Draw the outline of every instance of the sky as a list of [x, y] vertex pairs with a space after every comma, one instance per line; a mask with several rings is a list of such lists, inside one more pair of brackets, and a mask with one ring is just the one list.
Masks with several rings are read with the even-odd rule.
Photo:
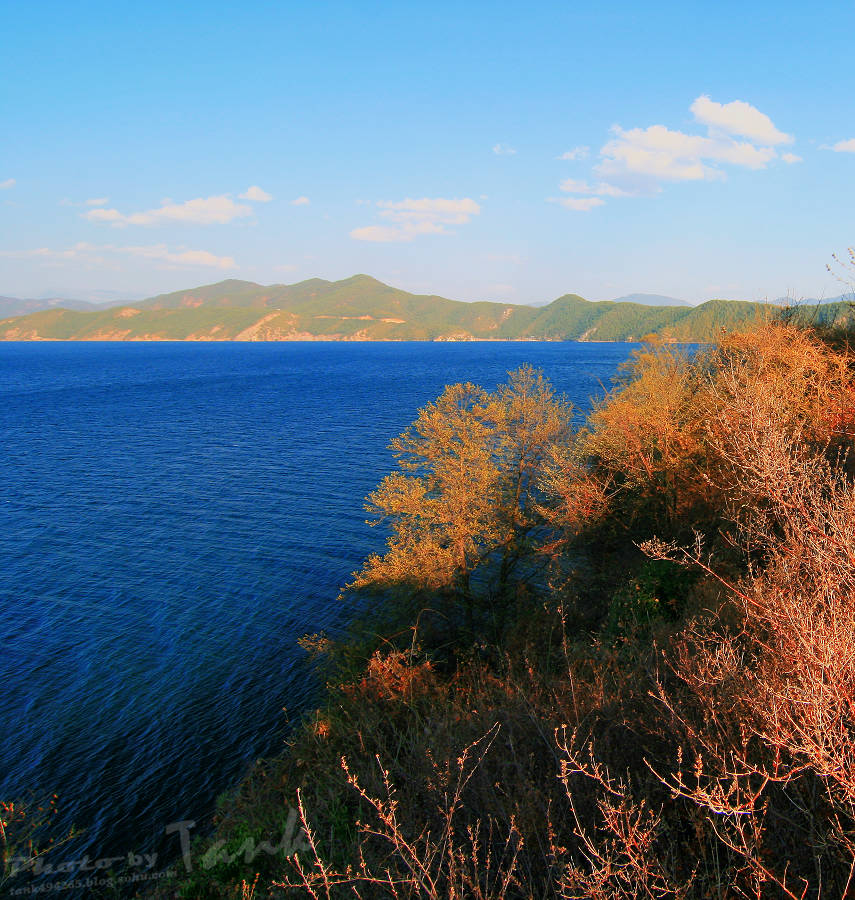
[[236, 277], [265, 284], [366, 274], [407, 290], [467, 300], [538, 303], [569, 292], [604, 300], [632, 292], [660, 293], [697, 303], [713, 296], [754, 300], [836, 296], [847, 288], [826, 270], [855, 243], [855, 104], [851, 56], [855, 3], [752, 2], [424, 2], [146, 2], [42, 2], [5, 4], [0, 39], [0, 296], [130, 300]]

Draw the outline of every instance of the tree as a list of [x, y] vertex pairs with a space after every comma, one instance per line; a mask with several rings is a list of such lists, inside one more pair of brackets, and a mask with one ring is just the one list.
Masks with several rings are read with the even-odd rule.
[[548, 457], [569, 442], [571, 409], [539, 371], [526, 364], [509, 374], [508, 382], [491, 393], [471, 383], [449, 385], [437, 400], [422, 409], [410, 427], [390, 444], [398, 460], [399, 471], [387, 476], [367, 499], [366, 508], [374, 517], [372, 524], [386, 523], [391, 531], [385, 554], [371, 555], [350, 588], [405, 586], [416, 591], [426, 589], [461, 602], [471, 628], [477, 607], [487, 607], [500, 621], [516, 585], [532, 577], [538, 533], [545, 523], [538, 509], [540, 482]]

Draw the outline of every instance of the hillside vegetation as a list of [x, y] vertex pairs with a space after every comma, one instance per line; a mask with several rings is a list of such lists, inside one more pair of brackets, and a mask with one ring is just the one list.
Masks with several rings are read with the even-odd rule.
[[[541, 307], [485, 302], [466, 303], [433, 296], [410, 294], [363, 275], [336, 282], [313, 279], [292, 285], [261, 286], [250, 282], [230, 280], [200, 288], [158, 296], [139, 303], [86, 312], [64, 309], [52, 309], [0, 321], [0, 340], [168, 340], [247, 341], [376, 340], [386, 341], [529, 340], [638, 341], [652, 333], [677, 341], [705, 342], [715, 339], [721, 329], [749, 324], [776, 313], [779, 308], [748, 302], [712, 300], [697, 307], [653, 306], [627, 302], [591, 302], [571, 293]], [[832, 320], [848, 314], [844, 304], [822, 306], [822, 318]]]
[[304, 640], [329, 684], [326, 702], [295, 730], [282, 758], [260, 763], [219, 812], [215, 836], [195, 846], [196, 868], [168, 889], [185, 897], [588, 898], [839, 898], [851, 896], [855, 857], [855, 469], [855, 357], [844, 338], [778, 322], [727, 335], [692, 358], [671, 344], [649, 344], [639, 351], [581, 429], [571, 429], [572, 412], [538, 372], [524, 366], [493, 392], [470, 384], [449, 386], [392, 445], [400, 464], [368, 499], [368, 511], [389, 526], [387, 551], [368, 559], [341, 597], [366, 615], [344, 642], [313, 634]]

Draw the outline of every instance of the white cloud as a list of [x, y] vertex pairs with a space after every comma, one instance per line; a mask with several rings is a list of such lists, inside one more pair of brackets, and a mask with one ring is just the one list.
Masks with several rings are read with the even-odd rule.
[[695, 100], [690, 108], [696, 120], [713, 129], [747, 138], [765, 146], [793, 143], [793, 137], [778, 130], [769, 117], [744, 101], [736, 100], [726, 104], [720, 104], [711, 100], [708, 96], [702, 95]]
[[839, 141], [838, 142], [824, 149], [830, 149], [835, 152], [855, 153], [855, 138]]
[[408, 198], [402, 201], [378, 203], [380, 217], [394, 224], [388, 225], [374, 225], [357, 228], [350, 232], [350, 236], [357, 240], [376, 242], [408, 242], [421, 235], [432, 234], [449, 234], [446, 226], [467, 224], [471, 217], [480, 213], [480, 205], [470, 198], [449, 199], [445, 198], [426, 198], [416, 199]]
[[0, 183], [0, 190], [10, 189], [16, 185], [16, 179], [12, 178], [8, 178]]
[[568, 209], [576, 211], [588, 211], [592, 209], [603, 205], [605, 201], [601, 197], [595, 196], [587, 197], [573, 197], [549, 198], [549, 202], [556, 203]]
[[507, 145], [500, 143], [496, 143], [492, 149], [494, 154], [499, 155], [516, 155], [517, 151], [513, 148]]
[[206, 225], [223, 224], [252, 215], [252, 208], [245, 204], [235, 203], [228, 194], [204, 198], [199, 198], [180, 203], [165, 200], [159, 208], [130, 214], [122, 214], [117, 209], [94, 208], [82, 216], [90, 221], [104, 223], [120, 227], [130, 225], [153, 226], [173, 223]]
[[586, 159], [589, 153], [589, 147], [585, 146], [578, 146], [570, 150], [565, 152], [556, 158], [559, 160], [572, 161]]
[[714, 180], [724, 176], [715, 163], [725, 163], [751, 169], [762, 169], [778, 154], [772, 147], [759, 147], [747, 142], [738, 142], [730, 138], [718, 138], [698, 136], [671, 130], [661, 125], [654, 125], [644, 129], [636, 128], [626, 131], [617, 126], [612, 130], [616, 136], [601, 149], [602, 162], [595, 168], [599, 174], [616, 176], [633, 175], [669, 181]]
[[108, 258], [124, 257], [135, 257], [165, 264], [169, 268], [183, 267], [204, 268], [233, 269], [238, 268], [232, 257], [216, 255], [207, 251], [182, 248], [172, 252], [165, 244], [141, 246], [95, 245], [84, 242], [80, 242], [71, 247], [60, 251], [44, 247], [20, 251], [0, 251], [0, 257], [15, 258], [40, 258], [52, 264], [77, 261], [91, 265], [106, 265]]
[[291, 204], [297, 206], [304, 206], [310, 204], [310, 199], [305, 196], [300, 196], [291, 201]]
[[[592, 168], [599, 181], [591, 182], [566, 178], [559, 187], [564, 192], [581, 196], [554, 200], [570, 209], [585, 210], [601, 204], [584, 201], [594, 198], [650, 195], [661, 191], [663, 182], [722, 180], [728, 166], [761, 171], [777, 158], [788, 164], [800, 162], [801, 158], [792, 153], [778, 154], [777, 145], [791, 143], [794, 137], [779, 131], [767, 116], [746, 102], [738, 100], [723, 105], [702, 94], [689, 107], [696, 120], [707, 127], [707, 134], [693, 134], [671, 129], [659, 124], [628, 129], [616, 125], [611, 129], [613, 137], [601, 147], [599, 162]], [[585, 148], [577, 147], [558, 158], [577, 159]]]
[[267, 203], [273, 199], [272, 195], [257, 186], [253, 185], [248, 188], [244, 193], [239, 195], [239, 199], [242, 199], [256, 202]]

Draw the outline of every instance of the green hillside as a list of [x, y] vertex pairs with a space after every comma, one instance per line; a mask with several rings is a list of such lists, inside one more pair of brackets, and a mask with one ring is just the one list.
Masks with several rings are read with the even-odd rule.
[[[697, 307], [656, 306], [614, 301], [590, 302], [577, 295], [567, 294], [542, 307], [486, 302], [465, 303], [431, 295], [417, 295], [389, 286], [363, 274], [335, 282], [315, 278], [292, 285], [263, 285], [232, 279], [214, 284], [158, 296], [133, 304], [86, 312], [58, 308], [0, 320], [0, 340], [234, 340], [271, 341], [332, 340], [532, 340], [637, 341], [653, 332], [680, 341], [706, 341], [714, 339], [722, 327], [732, 328], [769, 314], [769, 307], [749, 302], [712, 300]], [[821, 314], [830, 320], [842, 313], [830, 303]]]

